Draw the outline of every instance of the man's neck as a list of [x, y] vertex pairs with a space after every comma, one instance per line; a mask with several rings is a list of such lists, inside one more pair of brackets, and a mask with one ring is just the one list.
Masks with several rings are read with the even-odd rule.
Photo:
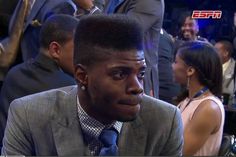
[[88, 98], [88, 96], [84, 93], [82, 92], [84, 91], [79, 91], [78, 94], [79, 102], [84, 111], [91, 117], [95, 119], [101, 123], [105, 125], [110, 124], [112, 124], [114, 121], [108, 119], [103, 117], [103, 116], [98, 113], [98, 111], [94, 110], [93, 105], [92, 106], [90, 100], [92, 99]]

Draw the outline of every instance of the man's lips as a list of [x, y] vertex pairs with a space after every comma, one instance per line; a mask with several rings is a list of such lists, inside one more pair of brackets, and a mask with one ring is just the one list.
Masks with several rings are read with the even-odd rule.
[[139, 97], [127, 99], [120, 100], [118, 103], [124, 105], [137, 106], [135, 105], [140, 104], [142, 99], [140, 98], [142, 98], [140, 95]]
[[190, 31], [186, 31], [182, 34], [191, 34], [191, 32]]

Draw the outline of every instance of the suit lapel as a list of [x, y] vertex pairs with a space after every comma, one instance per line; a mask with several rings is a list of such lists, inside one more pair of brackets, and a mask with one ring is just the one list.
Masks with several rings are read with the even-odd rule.
[[231, 60], [226, 70], [225, 71], [223, 78], [223, 81], [228, 80], [230, 75], [232, 74], [233, 67], [231, 66], [233, 66], [233, 62]]
[[74, 88], [69, 94], [66, 98], [59, 102], [58, 101], [58, 105], [55, 109], [53, 115], [54, 119], [52, 121], [52, 130], [54, 138], [56, 148], [58, 156], [73, 155], [84, 156], [82, 155], [88, 154], [85, 152], [87, 152], [85, 147], [81, 128], [80, 127], [79, 120], [77, 114], [77, 107], [76, 102], [77, 88]]
[[35, 3], [32, 8], [30, 12], [29, 17], [28, 15], [26, 22], [27, 20], [24, 30], [25, 32], [25, 30], [28, 26], [30, 23], [31, 25], [31, 23], [38, 13], [39, 11], [43, 6], [46, 2], [46, 0], [36, 0]]
[[136, 156], [145, 155], [145, 151], [147, 135], [147, 131], [144, 129], [143, 124], [143, 123], [140, 117], [138, 116], [136, 120], [132, 122], [124, 123], [123, 125], [118, 143], [119, 153], [119, 155], [123, 156], [128, 155]]
[[234, 69], [233, 70], [234, 62], [231, 60], [225, 72], [225, 76], [226, 75], [232, 74]]

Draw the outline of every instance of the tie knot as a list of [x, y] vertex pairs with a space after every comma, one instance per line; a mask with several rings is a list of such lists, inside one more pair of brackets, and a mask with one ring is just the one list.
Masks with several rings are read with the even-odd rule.
[[118, 133], [115, 129], [103, 129], [99, 137], [99, 139], [105, 147], [110, 147], [112, 145], [116, 145], [116, 144]]

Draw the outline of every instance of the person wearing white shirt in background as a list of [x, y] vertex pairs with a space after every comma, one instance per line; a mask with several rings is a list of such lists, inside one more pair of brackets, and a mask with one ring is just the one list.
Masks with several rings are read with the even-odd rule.
[[234, 95], [234, 91], [235, 87], [234, 83], [235, 77], [235, 61], [232, 57], [233, 51], [233, 46], [230, 42], [225, 40], [220, 40], [222, 41], [218, 41], [215, 45], [215, 47], [218, 51], [218, 53], [221, 59], [222, 64], [223, 80], [223, 92], [224, 103], [225, 105], [232, 104], [232, 102]]

